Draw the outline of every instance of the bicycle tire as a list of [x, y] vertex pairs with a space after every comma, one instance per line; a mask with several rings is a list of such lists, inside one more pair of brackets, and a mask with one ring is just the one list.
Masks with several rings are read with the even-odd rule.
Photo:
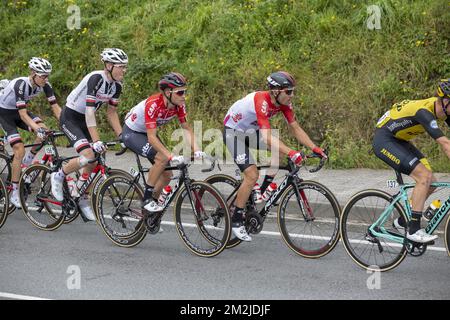
[[[223, 194], [224, 198], [227, 202], [229, 209], [235, 197], [234, 196], [230, 198], [231, 193], [239, 186], [239, 181], [232, 177], [228, 175], [222, 174], [216, 174], [211, 176], [204, 180], [206, 182], [214, 186]], [[232, 233], [225, 249], [230, 249], [238, 245], [243, 242]], [[230, 193], [229, 187], [227, 190], [226, 186], [230, 186], [233, 189]], [[230, 216], [234, 213], [230, 212]], [[224, 184], [224, 187], [219, 185]]]
[[[231, 234], [231, 221], [228, 208], [222, 195], [215, 187], [208, 183], [201, 181], [196, 181], [189, 184], [189, 193], [184, 185], [176, 195], [174, 210], [174, 219], [177, 232], [184, 245], [194, 254], [203, 257], [213, 257], [219, 254], [225, 249]], [[183, 208], [187, 206], [188, 213], [184, 213]], [[218, 210], [222, 211], [221, 215], [216, 214]], [[187, 198], [189, 205], [184, 202]], [[191, 196], [195, 203], [191, 203]], [[201, 216], [196, 215], [199, 211]], [[211, 224], [207, 225], [208, 221]]]
[[7, 191], [6, 186], [2, 179], [0, 179], [0, 228], [4, 225], [6, 221], [8, 216], [9, 200], [9, 196]]
[[[132, 213], [135, 211], [141, 211], [142, 201], [144, 192], [139, 184], [134, 182], [134, 179], [130, 179], [124, 176], [110, 176], [100, 185], [96, 201], [96, 207], [98, 211], [97, 220], [104, 234], [115, 244], [121, 247], [134, 247], [143, 241], [147, 233], [144, 221], [144, 216], [139, 217]], [[118, 191], [121, 184], [129, 186], [133, 189], [128, 208], [120, 208], [120, 205], [116, 206], [113, 192]], [[113, 205], [109, 207], [107, 203], [108, 198], [112, 200]], [[132, 219], [137, 220], [137, 223], [131, 223]], [[130, 223], [126, 224], [128, 218]], [[113, 222], [117, 222], [117, 225]], [[128, 193], [123, 196], [128, 195]], [[117, 211], [122, 210], [122, 212]]]
[[[65, 215], [61, 213], [59, 214], [48, 205], [48, 202], [39, 200], [39, 198], [52, 198], [51, 191], [50, 175], [53, 171], [48, 166], [40, 164], [34, 164], [25, 169], [19, 182], [20, 202], [21, 200], [22, 211], [27, 218], [33, 225], [42, 230], [49, 231], [55, 230], [63, 224]], [[35, 195], [31, 194], [36, 191]], [[32, 180], [31, 182], [26, 179]]]
[[[277, 218], [279, 230], [286, 245], [294, 252], [302, 257], [316, 259], [324, 256], [332, 251], [339, 241], [339, 221], [341, 210], [338, 201], [330, 190], [318, 182], [306, 180], [301, 182], [298, 186], [300, 199], [298, 199], [293, 183], [287, 187], [280, 198], [277, 213]], [[292, 201], [293, 196], [296, 200]]]
[[[10, 183], [12, 173], [10, 156], [4, 152], [0, 152], [0, 178], [5, 184], [5, 188], [6, 186], [8, 194], [9, 196], [10, 192], [7, 187], [7, 183]], [[16, 207], [10, 202], [9, 203], [7, 215], [8, 213], [8, 215], [15, 211]]]
[[450, 258], [450, 214], [449, 214], [446, 222], [445, 233], [445, 243], [447, 250], [447, 252]]
[[106, 178], [101, 174], [96, 176], [94, 180], [91, 182], [90, 195], [89, 193], [91, 203], [91, 207], [94, 211], [95, 216], [97, 217], [98, 211], [97, 213], [96, 207], [98, 191], [101, 185], [106, 179], [107, 178], [114, 175], [122, 175], [128, 177], [129, 179], [133, 179], [133, 176], [126, 171], [121, 169], [109, 168], [111, 169], [107, 170], [107, 174]]
[[[368, 227], [378, 219], [380, 215], [392, 201], [392, 196], [382, 190], [368, 189], [360, 192], [356, 194], [349, 200], [344, 208], [341, 218], [341, 237], [345, 248], [348, 254], [357, 265], [367, 270], [374, 271], [387, 271], [396, 267], [403, 261], [407, 254], [406, 248], [405, 244], [390, 243], [383, 239], [377, 238], [369, 234]], [[391, 224], [395, 217], [403, 216], [406, 222], [408, 219], [404, 210], [400, 203], [396, 203], [390, 217], [388, 225], [382, 225], [389, 231], [400, 236], [405, 236], [392, 228]], [[382, 254], [386, 249], [388, 253], [393, 251], [393, 258], [388, 261]], [[360, 256], [358, 253], [364, 244], [368, 244], [367, 248], [364, 248]], [[366, 252], [370, 253], [366, 260], [363, 256]], [[382, 240], [384, 246], [378, 241]], [[369, 197], [373, 197], [372, 202]], [[361, 212], [358, 217], [359, 210]], [[381, 203], [380, 207], [377, 206]]]

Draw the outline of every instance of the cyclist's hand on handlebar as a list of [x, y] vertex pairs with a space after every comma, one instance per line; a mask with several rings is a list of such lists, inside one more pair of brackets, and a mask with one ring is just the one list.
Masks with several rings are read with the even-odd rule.
[[169, 160], [173, 162], [175, 164], [182, 164], [186, 161], [185, 160], [183, 156], [174, 156], [172, 155]]
[[99, 140], [99, 141], [94, 142], [92, 145], [93, 150], [98, 153], [102, 153], [106, 151], [107, 147], [106, 146], [103, 142]]
[[312, 149], [313, 153], [314, 153], [319, 156], [320, 156], [320, 158], [328, 159], [328, 157], [325, 152], [322, 148], [316, 146], [316, 147]]
[[122, 137], [123, 139], [122, 133], [120, 133], [118, 137], [119, 142], [120, 140], [120, 145], [123, 150], [124, 148], [125, 150], [126, 146], [124, 143]]
[[205, 152], [201, 151], [195, 151], [194, 154], [194, 158], [197, 159], [202, 159], [207, 157], [207, 154]]
[[301, 151], [299, 151], [291, 150], [288, 155], [291, 160], [292, 161], [293, 161], [296, 166], [300, 166], [305, 156]]
[[42, 140], [46, 138], [47, 134], [47, 130], [45, 128], [41, 127], [39, 127], [36, 131], [37, 137]]

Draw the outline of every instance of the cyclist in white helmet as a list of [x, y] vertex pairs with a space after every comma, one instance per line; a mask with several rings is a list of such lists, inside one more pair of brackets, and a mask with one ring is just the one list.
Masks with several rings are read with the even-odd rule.
[[[71, 145], [79, 153], [80, 157], [72, 160], [63, 166], [61, 170], [52, 174], [51, 179], [53, 197], [59, 201], [63, 201], [63, 180], [67, 174], [83, 168], [83, 173], [79, 180], [87, 180], [96, 163], [88, 163], [95, 158], [94, 151], [100, 153], [106, 151], [106, 147], [101, 140], [98, 132], [95, 113], [104, 103], [108, 103], [107, 116], [108, 120], [117, 137], [121, 135], [122, 128], [117, 111], [117, 107], [122, 90], [122, 81], [126, 72], [129, 58], [123, 50], [116, 48], [106, 48], [101, 54], [101, 60], [104, 64], [103, 70], [94, 71], [85, 76], [67, 98], [66, 106], [61, 113], [60, 125], [69, 140]], [[86, 194], [81, 197], [79, 204], [82, 213], [87, 220], [95, 221], [95, 217], [91, 208]]]
[[51, 64], [44, 58], [34, 57], [29, 60], [28, 65], [30, 69], [30, 73], [28, 77], [21, 77], [11, 80], [0, 93], [0, 124], [6, 133], [7, 140], [13, 150], [14, 156], [12, 164], [12, 170], [11, 181], [13, 189], [10, 200], [17, 208], [21, 208], [18, 187], [18, 183], [21, 172], [21, 164], [26, 166], [31, 164], [37, 151], [37, 147], [32, 148], [25, 156], [25, 150], [23, 142], [17, 128], [34, 132], [38, 135], [34, 143], [40, 143], [45, 136], [46, 127], [38, 116], [33, 115], [27, 108], [30, 101], [42, 92], [44, 92], [55, 116], [59, 118], [61, 111], [54, 94], [52, 87], [48, 81], [48, 78], [52, 70]]

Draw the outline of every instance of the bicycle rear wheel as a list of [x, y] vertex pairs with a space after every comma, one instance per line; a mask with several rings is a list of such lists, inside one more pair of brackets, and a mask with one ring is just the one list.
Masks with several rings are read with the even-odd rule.
[[190, 251], [199, 256], [206, 257], [212, 257], [217, 255], [224, 250], [231, 234], [231, 222], [228, 208], [225, 201], [219, 191], [211, 185], [204, 182], [197, 181], [190, 184], [189, 191], [185, 186], [178, 192], [174, 207], [174, 215], [175, 223], [178, 234], [185, 245]]
[[130, 179], [124, 176], [112, 176], [106, 179], [101, 185], [98, 191], [96, 202], [97, 214], [98, 222], [106, 236], [115, 244], [122, 247], [132, 247], [138, 245], [145, 237], [147, 233], [144, 221], [145, 216], [142, 211], [143, 191], [139, 184], [134, 182], [134, 179]]
[[303, 181], [298, 185], [299, 195], [292, 184], [286, 189], [280, 199], [280, 204], [278, 210], [278, 223], [280, 232], [284, 241], [291, 250], [300, 255], [307, 258], [318, 258], [327, 254], [332, 251], [338, 242], [339, 238], [339, 225], [340, 207], [332, 192], [320, 183], [313, 181]]
[[[11, 179], [11, 172], [12, 174], [11, 167], [11, 159], [9, 155], [3, 152], [0, 152], [0, 179], [4, 182], [8, 192], [7, 192], [9, 196], [10, 191], [8, 189], [8, 184], [10, 183]], [[10, 214], [15, 211], [16, 207], [10, 202], [9, 201], [8, 214]]]
[[[381, 237], [377, 237], [372, 234], [369, 229], [379, 218], [392, 202], [392, 196], [380, 190], [365, 190], [353, 196], [346, 205], [341, 216], [341, 235], [345, 249], [352, 259], [362, 268], [373, 271], [387, 271], [392, 269], [399, 265], [406, 256], [407, 252], [404, 244], [391, 241]], [[396, 203], [384, 224], [379, 226], [380, 232], [400, 237], [404, 237], [404, 232], [400, 233], [393, 225], [394, 220], [402, 216], [407, 222], [407, 218], [403, 208], [400, 203]]]
[[[208, 183], [214, 186], [223, 196], [227, 203], [229, 210], [233, 207], [233, 203], [236, 197], [236, 189], [239, 185], [239, 181], [232, 177], [228, 175], [221, 174], [217, 174], [211, 176], [204, 180], [204, 182]], [[243, 241], [238, 238], [232, 233], [228, 242], [225, 249], [230, 249], [240, 244]], [[234, 213], [230, 211], [230, 216]]]
[[20, 199], [23, 213], [33, 225], [42, 230], [51, 231], [56, 229], [61, 226], [64, 222], [65, 215], [63, 214], [61, 204], [53, 198], [51, 191], [51, 186], [50, 177], [52, 170], [47, 166], [39, 164], [35, 164], [28, 167], [23, 173], [19, 182]]
[[8, 193], [5, 184], [1, 178], [0, 180], [0, 229], [5, 223], [8, 215], [9, 199]]

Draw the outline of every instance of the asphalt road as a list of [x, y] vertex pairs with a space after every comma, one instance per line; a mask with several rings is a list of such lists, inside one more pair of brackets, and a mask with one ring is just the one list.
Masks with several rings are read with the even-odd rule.
[[[385, 273], [368, 273], [356, 265], [346, 253], [341, 243], [329, 254], [317, 260], [306, 259], [297, 255], [286, 246], [277, 233], [277, 228], [268, 220], [261, 234], [254, 236], [252, 243], [244, 243], [213, 258], [200, 258], [189, 252], [182, 243], [174, 229], [171, 209], [163, 222], [164, 232], [147, 236], [143, 242], [134, 248], [119, 248], [107, 239], [95, 223], [84, 223], [79, 219], [52, 232], [41, 231], [32, 226], [19, 210], [10, 216], [0, 231], [0, 299], [46, 298], [51, 299], [240, 299], [248, 300], [281, 299], [450, 299], [450, 258], [444, 248], [442, 233], [439, 240], [424, 256], [416, 258], [408, 256], [396, 269]], [[305, 178], [317, 180], [328, 186], [343, 206], [352, 194], [368, 187], [386, 188], [386, 180], [392, 176], [390, 171], [360, 170], [323, 170], [315, 174], [305, 174]], [[134, 157], [128, 154], [110, 162], [113, 167], [129, 169]], [[209, 175], [200, 173], [199, 167], [192, 167], [191, 176], [201, 179]], [[233, 174], [234, 166], [227, 166], [224, 171]], [[447, 175], [438, 175], [444, 179]]]

